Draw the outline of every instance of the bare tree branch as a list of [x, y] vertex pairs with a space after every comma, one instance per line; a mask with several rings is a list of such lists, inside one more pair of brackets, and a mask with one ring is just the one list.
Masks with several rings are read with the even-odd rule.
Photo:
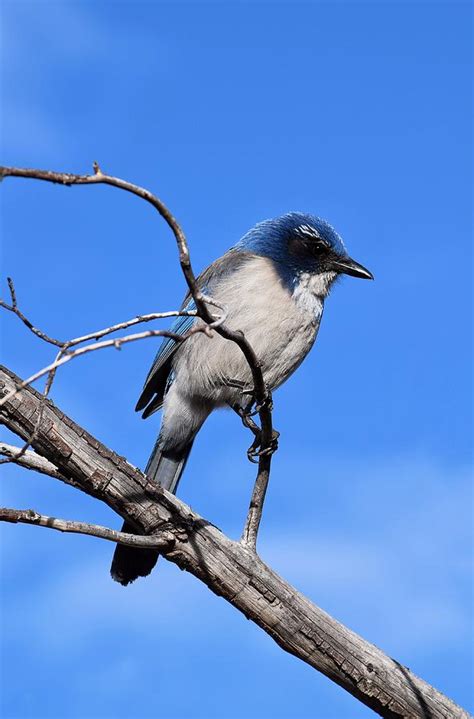
[[[160, 214], [173, 232], [178, 247], [180, 265], [191, 295], [195, 302], [200, 317], [209, 324], [213, 322], [213, 318], [206, 304], [207, 298], [200, 288], [191, 266], [189, 248], [183, 231], [175, 218], [163, 202], [156, 196], [146, 189], [124, 180], [102, 173], [98, 163], [94, 162], [94, 175], [79, 175], [27, 168], [0, 167], [0, 179], [10, 176], [14, 177], [29, 178], [67, 185], [78, 185], [107, 184], [134, 194], [150, 203]], [[240, 331], [232, 331], [224, 325], [217, 330], [223, 337], [233, 341], [240, 347], [246, 358], [252, 371], [256, 402], [263, 405], [267, 395], [265, 385], [258, 360], [252, 348]], [[271, 441], [271, 432], [268, 440]]]
[[260, 525], [265, 497], [269, 480], [270, 472], [271, 454], [264, 454], [260, 458], [256, 481], [255, 481], [248, 512], [241, 540], [242, 543], [254, 551], [256, 550], [258, 532]]
[[[11, 297], [11, 305], [0, 299], [0, 307], [12, 312], [24, 323], [31, 332], [44, 341], [60, 348], [54, 362], [37, 372], [25, 381], [25, 385], [35, 381], [47, 374], [47, 379], [43, 392], [43, 398], [47, 398], [55, 378], [58, 367], [76, 357], [94, 350], [113, 346], [117, 349], [129, 342], [159, 335], [171, 337], [181, 342], [197, 332], [203, 332], [212, 337], [211, 330], [219, 326], [225, 321], [227, 314], [226, 307], [206, 296], [206, 302], [219, 308], [222, 314], [217, 316], [210, 324], [198, 325], [194, 326], [184, 335], [155, 331], [150, 331], [139, 334], [131, 335], [108, 342], [104, 342], [72, 351], [71, 348], [93, 339], [97, 340], [105, 336], [130, 327], [139, 324], [175, 316], [186, 316], [197, 317], [197, 311], [191, 310], [172, 311], [142, 315], [131, 319], [85, 335], [62, 342], [49, 336], [41, 330], [34, 326], [30, 320], [21, 312], [18, 306], [15, 287], [12, 278], [8, 277], [7, 280]], [[0, 464], [18, 462], [24, 456], [36, 434], [42, 411], [41, 409], [33, 432], [24, 445], [19, 449], [15, 456], [9, 456], [0, 460]], [[15, 393], [20, 392], [23, 387], [17, 387]]]
[[[142, 473], [102, 444], [47, 401], [34, 446], [36, 451], [56, 465], [62, 474], [72, 477], [81, 490], [105, 502], [142, 533], [170, 532], [176, 540], [173, 548], [166, 553], [166, 558], [198, 577], [215, 593], [223, 597], [271, 636], [281, 647], [326, 675], [380, 715], [392, 719], [468, 719], [468, 713], [386, 654], [335, 620], [299, 593], [263, 563], [257, 555], [241, 544], [231, 540], [173, 495], [149, 482]], [[42, 401], [41, 395], [29, 387], [3, 405], [0, 411], [0, 419], [11, 430], [23, 438], [29, 437]], [[0, 395], [8, 395], [20, 379], [4, 367], [0, 372]]]
[[[47, 396], [53, 380], [56, 369], [77, 357], [90, 352], [110, 347], [120, 349], [123, 344], [156, 336], [168, 337], [178, 342], [182, 342], [197, 332], [203, 332], [212, 337], [211, 330], [219, 327], [225, 321], [227, 312], [225, 307], [206, 296], [206, 302], [219, 308], [223, 313], [213, 319], [210, 324], [193, 326], [186, 334], [179, 334], [164, 330], [150, 330], [105, 341], [97, 342], [100, 338], [135, 325], [161, 319], [178, 316], [197, 317], [197, 311], [191, 310], [171, 311], [141, 315], [133, 318], [70, 340], [62, 341], [51, 338], [45, 333], [34, 326], [18, 308], [13, 281], [11, 278], [7, 278], [12, 298], [12, 306], [0, 299], [0, 306], [15, 313], [33, 333], [45, 341], [59, 347], [60, 350], [54, 362], [38, 371], [25, 380], [15, 389], [15, 394], [21, 391], [25, 386], [34, 382], [48, 374], [48, 382], [43, 395]], [[97, 341], [94, 343], [74, 350], [70, 349], [91, 340]], [[5, 400], [0, 400], [0, 407]]]
[[7, 277], [7, 281], [11, 298], [11, 305], [0, 298], [0, 306], [16, 315], [26, 326], [30, 331], [44, 341], [59, 347], [62, 347], [64, 343], [54, 338], [50, 337], [34, 326], [28, 318], [18, 309], [16, 294], [14, 284], [12, 278]]
[[[79, 341], [84, 341], [82, 337], [64, 344], [53, 363], [36, 372], [13, 390], [11, 397], [0, 400], [0, 408], [6, 400], [15, 396], [30, 384], [47, 375], [47, 379], [43, 393], [44, 400], [48, 397], [58, 368], [79, 356], [98, 350], [113, 347], [118, 350], [125, 344], [139, 340], [157, 336], [163, 336], [170, 337], [179, 342], [183, 342], [192, 334], [199, 331], [208, 332], [210, 326], [202, 325], [190, 329], [185, 335], [179, 335], [171, 332], [158, 330], [150, 330], [92, 344], [74, 350], [66, 349]], [[24, 455], [34, 440], [42, 414], [42, 408], [40, 408], [37, 421], [31, 435], [22, 447], [14, 457], [10, 456], [4, 459], [0, 459], [0, 464], [19, 461]], [[113, 327], [96, 333], [102, 335], [115, 331]], [[137, 324], [132, 319], [132, 324]], [[128, 323], [120, 323], [123, 325]]]
[[62, 475], [54, 464], [48, 460], [32, 451], [26, 451], [21, 454], [21, 448], [6, 443], [0, 442], [0, 454], [11, 459], [20, 466], [27, 469], [36, 471], [62, 481], [66, 481], [66, 478]]
[[[71, 351], [66, 354], [60, 352], [56, 360], [21, 382], [12, 392], [11, 396], [0, 399], [0, 407], [23, 390], [27, 386], [72, 360], [85, 354], [107, 348], [121, 349], [122, 345], [132, 342], [152, 337], [168, 337], [178, 342], [183, 342], [189, 335], [181, 335], [164, 330], [147, 330], [142, 332], [133, 334], [118, 338], [103, 341], [87, 345]], [[199, 327], [195, 331], [204, 331], [204, 327]]]
[[[263, 509], [263, 504], [269, 479], [272, 454], [277, 446], [274, 440], [272, 421], [271, 400], [264, 381], [260, 363], [252, 348], [241, 331], [233, 331], [224, 324], [221, 317], [217, 322], [210, 312], [208, 306], [216, 303], [202, 292], [192, 269], [189, 250], [184, 233], [177, 221], [163, 202], [149, 191], [132, 183], [103, 173], [95, 161], [93, 175], [79, 175], [27, 168], [0, 167], [0, 179], [10, 176], [34, 179], [67, 185], [107, 184], [132, 193], [150, 203], [164, 219], [172, 231], [178, 247], [180, 266], [197, 309], [198, 316], [209, 326], [214, 325], [215, 329], [223, 338], [235, 342], [244, 354], [252, 374], [253, 386], [253, 398], [257, 407], [261, 425], [259, 440], [260, 447], [258, 472], [242, 540], [251, 548], [255, 549], [257, 536]], [[49, 392], [57, 367], [68, 361], [65, 357], [65, 352], [61, 349], [55, 364], [45, 368], [39, 376], [34, 375], [26, 382], [31, 382], [49, 372], [45, 397]], [[9, 309], [15, 312], [16, 300], [13, 285], [11, 285], [12, 305]], [[21, 451], [21, 456], [32, 443], [29, 438]], [[49, 338], [45, 341], [55, 341]]]
[[[0, 307], [12, 312], [25, 324], [28, 329], [45, 342], [53, 344], [62, 349], [67, 349], [91, 340], [97, 340], [109, 334], [126, 329], [137, 324], [146, 323], [151, 321], [179, 316], [193, 317], [197, 316], [197, 311], [193, 310], [186, 311], [186, 310], [149, 313], [144, 315], [139, 315], [131, 319], [90, 333], [73, 339], [62, 341], [48, 336], [41, 330], [33, 325], [29, 319], [21, 312], [18, 306], [16, 298], [16, 293], [12, 278], [8, 277], [7, 281], [13, 300], [11, 305], [0, 298]], [[218, 323], [225, 322], [226, 315], [219, 317]]]
[[21, 510], [6, 508], [0, 508], [0, 521], [11, 523], [25, 523], [53, 529], [62, 532], [88, 535], [137, 548], [158, 549], [163, 552], [171, 549], [175, 542], [174, 535], [167, 531], [150, 536], [146, 536], [126, 533], [114, 530], [103, 526], [76, 521], [59, 519], [40, 514], [33, 509]]

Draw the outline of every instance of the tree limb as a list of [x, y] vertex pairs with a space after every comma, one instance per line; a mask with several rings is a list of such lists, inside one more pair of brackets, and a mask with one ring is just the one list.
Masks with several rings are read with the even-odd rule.
[[75, 533], [92, 536], [114, 542], [137, 548], [158, 549], [163, 552], [173, 547], [175, 541], [174, 536], [169, 532], [163, 532], [156, 535], [146, 536], [126, 533], [118, 531], [99, 525], [50, 517], [39, 513], [32, 509], [20, 510], [9, 508], [0, 508], [0, 521], [12, 523], [25, 523], [53, 529], [66, 533]]
[[[167, 337], [179, 342], [184, 342], [188, 335], [181, 335], [165, 330], [144, 330], [144, 331], [117, 338], [105, 340], [89, 344], [71, 351], [60, 352], [55, 360], [50, 364], [39, 370], [16, 386], [12, 391], [11, 395], [4, 397], [0, 400], [0, 407], [23, 390], [27, 386], [44, 376], [49, 374], [75, 358], [91, 352], [107, 348], [121, 349], [124, 344], [152, 337]], [[203, 327], [198, 327], [197, 330], [203, 330]]]
[[[7, 277], [7, 281], [11, 297], [11, 305], [0, 298], [0, 307], [16, 315], [29, 330], [43, 341], [56, 346], [63, 350], [67, 350], [79, 344], [92, 340], [97, 340], [105, 336], [130, 327], [139, 324], [145, 323], [159, 319], [165, 319], [179, 316], [194, 317], [198, 315], [195, 310], [184, 311], [186, 310], [150, 313], [143, 315], [139, 315], [127, 321], [121, 322], [103, 329], [94, 331], [85, 335], [73, 339], [62, 341], [51, 337], [35, 326], [23, 312], [19, 309], [16, 296], [16, 292], [13, 281], [11, 277]], [[219, 319], [217, 324], [222, 323], [227, 318], [224, 313]]]
[[[0, 411], [0, 420], [11, 430], [24, 439], [29, 435], [42, 402], [44, 411], [33, 445], [36, 451], [53, 463], [64, 476], [71, 477], [81, 490], [105, 502], [143, 534], [169, 532], [174, 538], [175, 544], [165, 557], [202, 580], [214, 593], [223, 597], [266, 632], [284, 649], [323, 673], [383, 717], [394, 719], [468, 719], [468, 713], [386, 654], [332, 618], [289, 585], [243, 545], [228, 538], [209, 522], [198, 515], [176, 497], [149, 482], [141, 472], [102, 444], [48, 401], [44, 402], [34, 389], [26, 388], [21, 394], [8, 401]], [[3, 367], [0, 371], [0, 394], [6, 396], [20, 379]]]

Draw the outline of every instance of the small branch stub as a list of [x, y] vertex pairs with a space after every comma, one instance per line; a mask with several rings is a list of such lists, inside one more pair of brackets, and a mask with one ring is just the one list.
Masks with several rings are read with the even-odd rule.
[[162, 551], [169, 551], [174, 546], [175, 538], [171, 532], [167, 531], [147, 536], [126, 533], [117, 531], [103, 526], [76, 521], [66, 520], [50, 517], [39, 513], [32, 509], [22, 510], [7, 508], [0, 508], [0, 521], [12, 523], [19, 523], [32, 524], [53, 529], [62, 532], [88, 535], [136, 548], [158, 549]]

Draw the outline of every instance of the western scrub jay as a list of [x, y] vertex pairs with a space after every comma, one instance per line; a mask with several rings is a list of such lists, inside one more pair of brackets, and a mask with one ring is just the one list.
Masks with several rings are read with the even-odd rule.
[[[237, 244], [209, 266], [197, 279], [201, 289], [228, 309], [226, 324], [232, 329], [241, 330], [253, 348], [260, 362], [266, 386], [272, 391], [278, 388], [300, 365], [315, 342], [323, 312], [324, 302], [334, 282], [341, 273], [367, 279], [374, 279], [368, 270], [350, 258], [340, 237], [326, 221], [309, 214], [292, 212], [257, 224]], [[243, 353], [235, 343], [216, 335], [211, 340], [202, 333], [195, 333], [181, 344], [170, 338], [163, 339], [136, 406], [137, 411], [143, 410], [144, 419], [163, 407], [163, 416], [159, 435], [145, 470], [148, 478], [172, 492], [176, 490], [197, 433], [210, 413], [216, 408], [248, 404], [249, 398], [245, 391], [253, 386], [251, 372]], [[117, 544], [111, 570], [112, 577], [123, 585], [150, 573], [158, 557], [156, 550], [136, 549]], [[179, 316], [172, 328], [173, 333], [185, 334], [200, 318]], [[185, 310], [195, 309], [189, 294], [182, 303]], [[122, 531], [134, 532], [132, 528], [125, 523]]]

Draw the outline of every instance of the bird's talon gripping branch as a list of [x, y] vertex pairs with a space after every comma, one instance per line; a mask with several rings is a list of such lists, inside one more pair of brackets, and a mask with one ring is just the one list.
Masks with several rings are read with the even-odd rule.
[[254, 413], [247, 410], [238, 405], [234, 405], [234, 409], [241, 418], [243, 424], [246, 428], [250, 429], [256, 438], [260, 438], [261, 430], [252, 418], [254, 415]]
[[272, 438], [269, 446], [261, 448], [261, 430], [259, 429], [254, 441], [247, 451], [248, 460], [257, 465], [260, 457], [273, 455], [278, 450], [278, 440], [280, 433], [276, 430], [272, 430]]
[[258, 464], [259, 458], [259, 453], [258, 449], [260, 445], [260, 440], [256, 437], [254, 441], [247, 451], [247, 456], [250, 462], [255, 463], [253, 464]]
[[[233, 408], [240, 417], [244, 426], [249, 429], [254, 435], [254, 441], [247, 451], [248, 460], [257, 465], [260, 458], [264, 456], [271, 456], [278, 448], [278, 439], [280, 433], [272, 428], [272, 436], [270, 442], [267, 446], [263, 446], [263, 431], [256, 423], [253, 418], [257, 411], [260, 411], [263, 406], [263, 403], [259, 410], [252, 411], [248, 408], [244, 408], [235, 404]], [[271, 413], [271, 407], [266, 402], [272, 402], [270, 393], [268, 393], [264, 402], [267, 408]]]
[[267, 390], [264, 398], [260, 403], [256, 403], [253, 414], [259, 414], [263, 409], [267, 409], [269, 412], [273, 411], [273, 403], [272, 396], [271, 392]]

